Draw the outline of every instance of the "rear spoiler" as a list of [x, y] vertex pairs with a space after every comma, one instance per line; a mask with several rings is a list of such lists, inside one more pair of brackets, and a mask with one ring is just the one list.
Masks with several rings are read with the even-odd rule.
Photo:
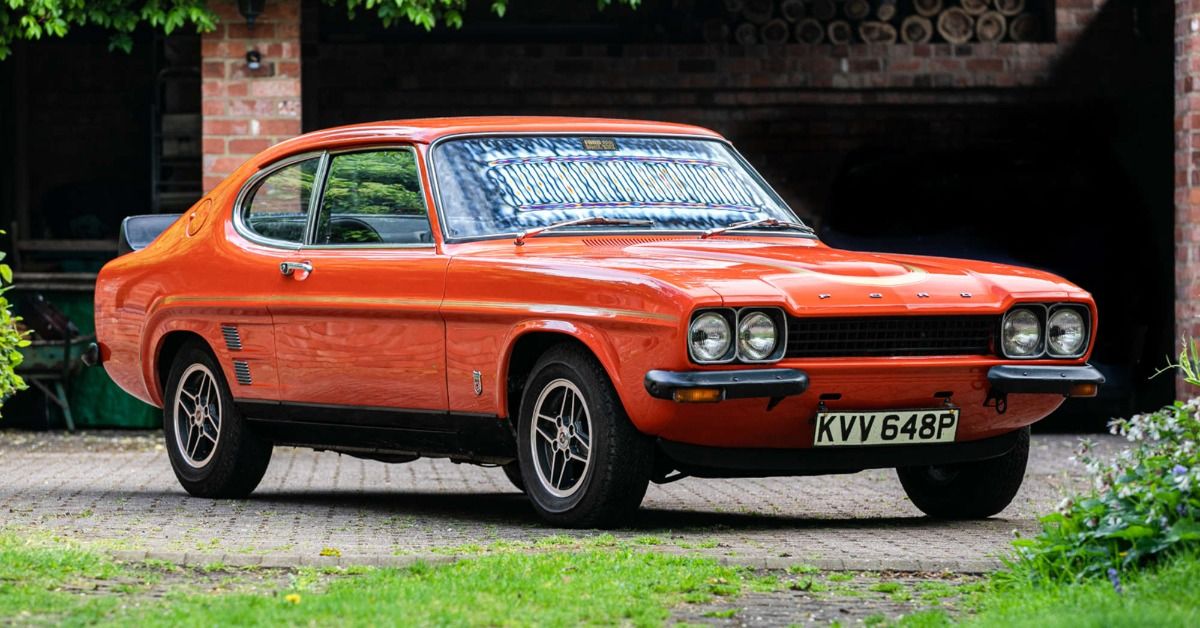
[[145, 248], [167, 228], [177, 220], [182, 214], [151, 214], [125, 217], [121, 224], [118, 246], [118, 255], [122, 255]]

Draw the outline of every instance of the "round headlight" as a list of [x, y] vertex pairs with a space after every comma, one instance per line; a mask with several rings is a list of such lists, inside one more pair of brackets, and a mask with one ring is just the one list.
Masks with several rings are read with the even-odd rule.
[[1004, 354], [1010, 357], [1027, 357], [1034, 356], [1040, 353], [1041, 337], [1041, 327], [1039, 318], [1034, 312], [1028, 309], [1014, 309], [1006, 316], [1003, 323], [1002, 340]]
[[709, 312], [697, 316], [690, 325], [689, 339], [692, 356], [699, 361], [719, 361], [727, 357], [732, 342], [730, 326], [725, 317], [715, 312]]
[[775, 350], [777, 341], [777, 332], [775, 323], [767, 314], [760, 312], [753, 312], [742, 318], [738, 326], [738, 350], [740, 357], [747, 360], [760, 361], [769, 358]]
[[1075, 309], [1065, 308], [1056, 310], [1050, 315], [1047, 326], [1047, 340], [1049, 352], [1054, 355], [1065, 356], [1073, 356], [1080, 353], [1086, 338], [1085, 326], [1083, 316]]

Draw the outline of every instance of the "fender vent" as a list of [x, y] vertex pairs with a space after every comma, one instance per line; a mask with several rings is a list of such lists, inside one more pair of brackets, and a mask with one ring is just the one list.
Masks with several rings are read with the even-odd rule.
[[233, 363], [235, 378], [240, 385], [252, 385], [252, 380], [249, 364], [245, 361], [239, 360], [234, 360]]
[[242, 350], [242, 342], [238, 328], [232, 325], [222, 325], [221, 329], [227, 348], [231, 351], [238, 351]]

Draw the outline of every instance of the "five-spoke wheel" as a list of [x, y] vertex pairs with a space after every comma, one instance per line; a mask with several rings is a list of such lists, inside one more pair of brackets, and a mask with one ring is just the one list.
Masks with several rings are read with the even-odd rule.
[[518, 427], [520, 468], [526, 491], [538, 512], [551, 523], [578, 527], [607, 525], [624, 521], [636, 510], [645, 494], [652, 468], [652, 442], [631, 424], [603, 368], [587, 350], [575, 344], [562, 344], [549, 349], [538, 361], [525, 387]]
[[235, 405], [220, 367], [205, 345], [196, 341], [185, 344], [175, 356], [164, 390], [164, 428], [169, 458], [179, 482], [190, 494], [205, 497], [243, 497], [253, 491], [263, 476], [270, 460], [272, 445], [249, 430]]
[[175, 397], [176, 445], [184, 461], [193, 468], [200, 468], [210, 461], [216, 450], [220, 436], [221, 418], [221, 401], [214, 375], [205, 364], [197, 363], [189, 366], [182, 375]]
[[557, 497], [568, 497], [578, 490], [588, 470], [590, 461], [591, 421], [590, 413], [577, 386], [567, 379], [556, 379], [543, 388], [535, 404], [535, 428], [530, 434], [532, 441], [531, 445], [537, 463], [535, 467], [539, 481], [546, 490]]

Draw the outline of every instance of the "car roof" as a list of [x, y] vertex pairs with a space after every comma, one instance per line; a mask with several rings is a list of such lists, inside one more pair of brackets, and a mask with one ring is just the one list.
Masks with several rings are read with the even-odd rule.
[[542, 133], [621, 135], [635, 134], [682, 135], [722, 138], [717, 132], [694, 125], [650, 121], [596, 118], [524, 116], [479, 116], [475, 117], [447, 117], [383, 121], [342, 126], [308, 133], [285, 141], [259, 154], [253, 161], [262, 165], [288, 155], [325, 148], [382, 142], [408, 142], [428, 144], [444, 137], [469, 134]]

